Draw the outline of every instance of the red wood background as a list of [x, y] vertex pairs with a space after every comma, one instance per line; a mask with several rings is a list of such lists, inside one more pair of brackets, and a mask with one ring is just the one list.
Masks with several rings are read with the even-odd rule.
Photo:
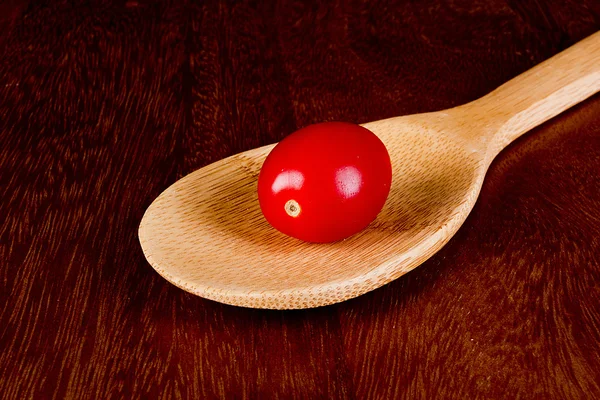
[[600, 28], [599, 0], [458, 0], [306, 2], [68, 1], [0, 2], [0, 357], [0, 398], [338, 398], [343, 399], [438, 398], [600, 399], [600, 97], [596, 96], [528, 134], [506, 149], [492, 165], [477, 205], [461, 230], [444, 249], [416, 270], [379, 290], [340, 304], [311, 310], [282, 312], [238, 308], [207, 301], [181, 291], [158, 276], [145, 261], [135, 233], [144, 210], [161, 191], [189, 172], [229, 155], [278, 140], [298, 128], [314, 122], [340, 120], [360, 123], [392, 116], [447, 108], [476, 98]]

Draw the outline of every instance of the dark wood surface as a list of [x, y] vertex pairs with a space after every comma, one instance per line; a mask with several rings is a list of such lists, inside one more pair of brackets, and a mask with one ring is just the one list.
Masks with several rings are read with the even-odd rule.
[[378, 290], [344, 303], [312, 310], [279, 312], [231, 307], [198, 298], [167, 283], [145, 262], [135, 232], [145, 209], [160, 192], [185, 174], [226, 156], [275, 141], [309, 123], [332, 120], [364, 122], [392, 116], [443, 109], [472, 100], [600, 28], [600, 2], [591, 0], [484, 0], [308, 3], [302, 2], [100, 2], [8, 2], [0, 3], [0, 306], [0, 398], [302, 398], [311, 399], [466, 398], [600, 399], [600, 96], [596, 96], [528, 134], [506, 149], [493, 163], [476, 206], [463, 227], [445, 248], [415, 271]]

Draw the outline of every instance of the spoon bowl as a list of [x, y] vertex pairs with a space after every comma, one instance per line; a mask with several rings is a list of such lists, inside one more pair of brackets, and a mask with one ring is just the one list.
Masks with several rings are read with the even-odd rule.
[[384, 285], [418, 266], [441, 248], [461, 226], [475, 203], [489, 165], [498, 152], [518, 136], [600, 90], [600, 35], [595, 34], [476, 101], [450, 110], [398, 117], [363, 124], [382, 140], [390, 153], [393, 169], [393, 179], [389, 197], [378, 217], [364, 230], [342, 241], [324, 244], [307, 243], [283, 235], [268, 224], [261, 213], [256, 190], [258, 175], [263, 162], [274, 144], [237, 154], [195, 171], [175, 183], [161, 194], [146, 211], [139, 228], [140, 242], [146, 258], [158, 273], [180, 288], [206, 298], [229, 304], [249, 307], [283, 309], [316, 307], [349, 299]]

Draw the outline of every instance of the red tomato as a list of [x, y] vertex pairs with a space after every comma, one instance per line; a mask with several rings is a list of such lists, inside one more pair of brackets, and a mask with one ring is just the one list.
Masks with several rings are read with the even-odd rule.
[[261, 169], [258, 181], [258, 197], [263, 214], [269, 223], [284, 234], [309, 242], [331, 242], [343, 239], [360, 231], [373, 221], [384, 205], [390, 190], [392, 175], [390, 158], [385, 146], [377, 136], [367, 129], [350, 123], [330, 122], [312, 125], [296, 131], [278, 143], [267, 157]]

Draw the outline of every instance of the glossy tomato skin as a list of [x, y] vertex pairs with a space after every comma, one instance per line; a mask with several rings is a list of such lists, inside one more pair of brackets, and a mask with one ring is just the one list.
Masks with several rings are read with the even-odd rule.
[[258, 181], [258, 194], [261, 210], [269, 223], [284, 234], [309, 242], [331, 242], [340, 240], [359, 232], [374, 220], [386, 201], [391, 186], [392, 172], [390, 158], [386, 148], [379, 138], [366, 128], [354, 124], [339, 122], [327, 122], [308, 126], [293, 133], [278, 143], [267, 157], [261, 169]]

